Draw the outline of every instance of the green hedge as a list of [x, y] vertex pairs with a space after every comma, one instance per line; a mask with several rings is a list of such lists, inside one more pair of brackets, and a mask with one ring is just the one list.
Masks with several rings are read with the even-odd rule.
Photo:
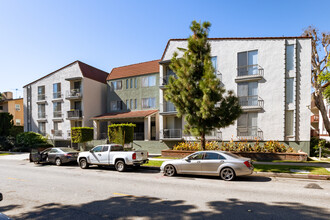
[[126, 124], [113, 124], [108, 126], [108, 135], [110, 143], [122, 144], [123, 146], [125, 143], [129, 143], [133, 142], [134, 132], [134, 127], [136, 127], [136, 124], [128, 123]]
[[29, 151], [33, 148], [44, 148], [50, 147], [54, 146], [52, 145], [47, 142], [47, 138], [46, 138], [39, 134], [34, 132], [25, 132], [17, 135], [16, 140], [16, 147], [13, 148], [13, 151]]
[[24, 126], [13, 126], [10, 130], [10, 135], [14, 137], [15, 137], [19, 134], [24, 132]]
[[87, 127], [72, 127], [71, 130], [71, 139], [73, 143], [84, 143], [93, 140], [93, 128]]
[[5, 112], [1, 112], [0, 115], [0, 136], [8, 136], [10, 135], [10, 131], [13, 126], [13, 115], [12, 115], [9, 113]]

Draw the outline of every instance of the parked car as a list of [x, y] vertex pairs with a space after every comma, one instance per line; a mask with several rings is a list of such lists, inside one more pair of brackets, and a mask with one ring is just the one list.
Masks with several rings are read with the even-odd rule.
[[[12, 219], [7, 216], [1, 213], [0, 214], [0, 220], [9, 220]], [[3, 196], [1, 192], [0, 194], [0, 201], [4, 200], [3, 199]]]
[[220, 176], [224, 180], [228, 181], [233, 180], [236, 176], [249, 175], [253, 173], [254, 168], [249, 158], [243, 158], [229, 152], [219, 151], [201, 151], [192, 154], [182, 159], [166, 161], [163, 163], [160, 169], [166, 176], [172, 176], [176, 174], [184, 174], [203, 175], [207, 175]]
[[114, 165], [117, 171], [121, 172], [126, 170], [127, 166], [131, 166], [136, 168], [143, 164], [148, 162], [148, 152], [143, 150], [133, 151], [124, 151], [123, 145], [115, 144], [108, 144], [106, 145], [99, 145], [95, 147], [89, 151], [79, 153], [78, 162], [81, 168], [84, 169], [88, 168], [90, 164], [91, 165], [107, 166]]
[[58, 166], [63, 165], [61, 164], [72, 162], [76, 162], [78, 157], [79, 152], [71, 148], [65, 147], [55, 147], [53, 148], [48, 148], [40, 152], [36, 149], [32, 149], [30, 155], [30, 162], [41, 163], [52, 163], [57, 165]]

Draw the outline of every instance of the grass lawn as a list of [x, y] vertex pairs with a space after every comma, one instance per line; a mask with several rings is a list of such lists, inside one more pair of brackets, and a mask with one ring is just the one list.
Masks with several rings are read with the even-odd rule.
[[325, 169], [326, 168], [320, 167], [301, 166], [282, 165], [268, 165], [254, 164], [253, 166], [255, 167], [254, 171], [259, 172], [267, 172], [286, 173], [294, 173], [296, 172], [292, 172], [291, 169], [299, 170], [303, 170], [310, 171], [310, 174], [326, 175], [330, 175], [330, 172]]
[[11, 154], [9, 153], [0, 153], [0, 156], [9, 155]]
[[160, 167], [164, 161], [148, 160], [150, 161], [146, 164], [141, 165], [143, 166], [151, 166]]

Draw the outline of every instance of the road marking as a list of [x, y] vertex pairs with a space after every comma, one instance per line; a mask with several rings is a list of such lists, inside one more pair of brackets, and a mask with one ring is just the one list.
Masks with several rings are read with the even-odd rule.
[[8, 177], [7, 179], [21, 181], [27, 181], [25, 180], [16, 178]]

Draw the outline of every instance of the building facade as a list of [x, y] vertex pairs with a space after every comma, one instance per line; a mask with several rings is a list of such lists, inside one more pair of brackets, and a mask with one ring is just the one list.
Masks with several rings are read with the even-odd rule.
[[54, 140], [56, 145], [66, 145], [71, 142], [71, 127], [93, 127], [92, 116], [105, 113], [106, 109], [106, 94], [107, 88], [106, 79], [108, 74], [105, 72], [79, 61], [76, 61], [43, 77], [24, 86], [24, 103], [25, 125], [24, 130], [37, 132]]
[[21, 98], [13, 99], [13, 93], [11, 92], [3, 92], [1, 96], [0, 105], [0, 112], [7, 112], [13, 115], [13, 121], [15, 126], [24, 126], [24, 113], [23, 102], [23, 98]]
[[159, 134], [158, 114], [159, 106], [159, 63], [158, 65], [159, 60], [156, 60], [114, 68], [107, 78], [107, 83], [108, 87], [107, 92], [107, 113], [99, 116], [93, 117], [95, 128], [95, 139], [102, 139], [107, 137], [107, 126], [112, 123], [132, 123], [136, 124], [134, 131], [134, 140], [159, 140]]
[[[216, 70], [216, 75], [227, 90], [232, 90], [238, 96], [243, 112], [234, 125], [212, 132], [206, 139], [224, 141], [235, 141], [244, 140], [253, 141], [257, 140], [261, 141], [276, 140], [309, 153], [310, 129], [310, 112], [309, 108], [311, 101], [310, 92], [311, 84], [310, 80], [311, 72], [311, 39], [304, 37], [280, 37], [276, 38], [210, 38], [212, 61]], [[184, 119], [176, 117], [176, 112], [173, 104], [164, 101], [164, 86], [168, 81], [168, 77], [174, 74], [168, 67], [174, 52], [178, 52], [180, 58], [183, 53], [176, 48], [187, 48], [187, 39], [170, 39], [166, 47], [160, 63], [160, 121], [160, 139], [166, 141], [191, 140], [195, 138], [183, 132], [185, 123]]]

